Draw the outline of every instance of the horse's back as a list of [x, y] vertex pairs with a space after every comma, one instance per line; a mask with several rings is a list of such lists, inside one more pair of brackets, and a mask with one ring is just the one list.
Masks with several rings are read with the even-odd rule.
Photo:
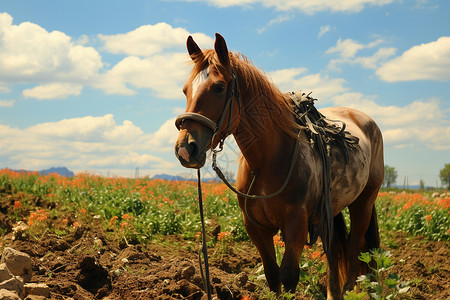
[[355, 109], [343, 107], [329, 107], [318, 110], [325, 115], [327, 119], [334, 120], [340, 120], [346, 124], [346, 130], [355, 136], [359, 138], [363, 138], [364, 136], [369, 139], [381, 139], [381, 132], [378, 126], [374, 120], [364, 112]]
[[[375, 121], [365, 113], [355, 109], [343, 107], [329, 107], [318, 110], [328, 119], [345, 122], [345, 130], [351, 133], [351, 134], [359, 139], [359, 144], [361, 148], [366, 151], [370, 151], [371, 157], [376, 160], [382, 152], [383, 144], [381, 131]], [[381, 153], [377, 153], [380, 151], [381, 149]]]

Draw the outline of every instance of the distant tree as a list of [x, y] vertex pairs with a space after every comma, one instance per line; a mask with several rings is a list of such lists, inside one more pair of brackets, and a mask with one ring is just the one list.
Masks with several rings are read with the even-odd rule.
[[387, 165], [385, 165], [384, 168], [384, 178], [383, 185], [388, 188], [390, 188], [392, 184], [394, 184], [395, 183], [398, 176], [396, 171], [395, 168]]
[[450, 162], [449, 164], [445, 164], [444, 168], [440, 170], [440, 179], [442, 183], [445, 187], [446, 184], [448, 190], [449, 188], [450, 190]]
[[425, 188], [425, 184], [424, 180], [420, 179], [420, 189], [422, 192]]

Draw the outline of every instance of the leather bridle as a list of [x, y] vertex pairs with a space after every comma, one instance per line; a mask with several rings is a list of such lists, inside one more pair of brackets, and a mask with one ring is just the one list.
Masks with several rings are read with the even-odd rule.
[[[286, 187], [292, 174], [299, 152], [299, 145], [298, 138], [300, 135], [300, 130], [296, 140], [291, 162], [287, 176], [282, 186], [274, 193], [267, 195], [251, 195], [250, 192], [257, 175], [257, 172], [253, 171], [252, 183], [247, 193], [243, 193], [239, 191], [228, 181], [223, 173], [218, 166], [216, 160], [217, 154], [222, 151], [225, 139], [230, 132], [232, 117], [233, 103], [233, 99], [235, 96], [239, 106], [239, 114], [241, 114], [241, 107], [238, 83], [234, 70], [232, 68], [232, 78], [228, 87], [226, 101], [223, 111], [217, 123], [213, 121], [209, 118], [201, 114], [192, 112], [186, 112], [176, 117], [175, 124], [178, 130], [180, 130], [183, 120], [193, 120], [209, 128], [214, 132], [211, 141], [211, 149], [213, 154], [212, 163], [212, 167], [220, 179], [235, 193], [245, 198], [245, 200], [250, 199], [268, 199], [276, 196], [282, 193], [282, 192]], [[214, 144], [214, 140], [224, 122], [227, 113], [229, 113], [228, 125], [226, 131], [221, 135], [218, 149], [215, 149]]]
[[227, 114], [229, 115], [227, 127], [226, 131], [220, 136], [220, 140], [219, 147], [223, 149], [223, 144], [225, 139], [230, 133], [232, 118], [233, 105], [234, 101], [233, 100], [235, 97], [238, 104], [239, 110], [239, 116], [241, 112], [241, 106], [240, 99], [238, 82], [237, 78], [233, 69], [231, 71], [232, 75], [230, 76], [232, 77], [227, 89], [226, 101], [219, 120], [215, 122], [209, 118], [201, 114], [193, 112], [186, 112], [181, 114], [176, 117], [175, 125], [179, 131], [184, 120], [192, 120], [197, 122], [207, 127], [213, 131], [211, 142], [211, 148], [213, 149], [214, 145], [213, 144], [215, 138], [218, 134], [225, 120]]

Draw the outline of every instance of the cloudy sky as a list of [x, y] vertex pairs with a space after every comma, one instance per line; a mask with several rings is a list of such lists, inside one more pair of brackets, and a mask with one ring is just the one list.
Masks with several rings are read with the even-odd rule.
[[[399, 185], [407, 178], [409, 184], [417, 184], [422, 178], [428, 186], [438, 185], [439, 170], [450, 161], [450, 56], [450, 2], [446, 0], [239, 0], [211, 0], [49, 1], [2, 0], [0, 7], [0, 167], [37, 170], [57, 166], [65, 166], [76, 172], [86, 171], [104, 175], [134, 176], [137, 166], [140, 175], [171, 174], [186, 174], [172, 153], [177, 133], [173, 117], [184, 111], [185, 101], [181, 89], [190, 69], [184, 43], [190, 34], [203, 49], [213, 47], [215, 31], [221, 33], [227, 41], [229, 49], [243, 53], [268, 74], [282, 90], [308, 90], [318, 99], [317, 106], [351, 106], [365, 111], [379, 123], [385, 139], [385, 163], [397, 169]], [[229, 142], [223, 163], [231, 169], [235, 156], [235, 144]]]

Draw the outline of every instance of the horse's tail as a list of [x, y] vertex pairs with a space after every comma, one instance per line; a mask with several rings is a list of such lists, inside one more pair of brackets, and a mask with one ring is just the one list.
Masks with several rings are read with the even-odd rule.
[[[366, 252], [380, 247], [380, 243], [379, 232], [378, 228], [377, 215], [375, 205], [373, 205], [371, 218], [368, 229], [367, 230], [365, 234], [365, 247], [367, 247], [362, 250], [362, 252]], [[366, 264], [361, 263], [360, 274], [365, 274], [373, 272], [368, 268]], [[370, 263], [371, 268], [376, 268], [375, 260]]]
[[348, 233], [344, 217], [342, 212], [335, 216], [333, 221], [334, 227], [334, 231], [333, 238], [334, 242], [332, 251], [335, 252], [334, 260], [336, 259], [335, 263], [338, 269], [339, 284], [341, 291], [346, 281], [347, 274], [349, 266], [348, 261], [346, 255], [346, 248]]
[[375, 205], [373, 205], [372, 212], [371, 220], [370, 221], [369, 226], [365, 234], [365, 239], [367, 247], [366, 251], [380, 247], [380, 241], [378, 225], [377, 219], [377, 215]]

